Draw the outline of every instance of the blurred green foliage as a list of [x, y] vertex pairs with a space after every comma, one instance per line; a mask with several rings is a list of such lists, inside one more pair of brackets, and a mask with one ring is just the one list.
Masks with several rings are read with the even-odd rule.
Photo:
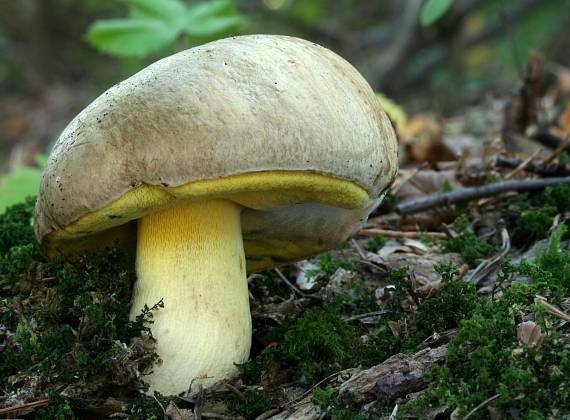
[[430, 26], [445, 14], [449, 8], [454, 4], [454, 0], [427, 0], [424, 4], [421, 11], [420, 17], [420, 21], [423, 26]]
[[144, 57], [173, 43], [183, 35], [187, 46], [193, 45], [227, 35], [245, 27], [247, 20], [236, 11], [232, 0], [216, 0], [188, 5], [181, 0], [121, 0], [129, 6], [129, 17], [120, 19], [109, 19], [99, 20], [90, 26], [86, 38], [90, 44], [102, 51], [118, 57]]
[[47, 156], [42, 154], [37, 157], [37, 167], [16, 167], [9, 173], [0, 178], [0, 213], [4, 212], [9, 206], [22, 202], [27, 196], [35, 196], [38, 192], [44, 166], [47, 160]]

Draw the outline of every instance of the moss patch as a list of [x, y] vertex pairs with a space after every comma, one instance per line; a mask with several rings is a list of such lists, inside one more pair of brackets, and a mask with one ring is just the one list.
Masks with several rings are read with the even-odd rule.
[[72, 263], [54, 262], [48, 263], [42, 260], [36, 246], [31, 224], [33, 201], [29, 200], [24, 204], [11, 207], [0, 217], [1, 247], [0, 257], [11, 262], [11, 270], [2, 269], [0, 299], [0, 394], [6, 398], [7, 405], [12, 405], [9, 399], [17, 394], [31, 400], [50, 396], [51, 404], [36, 414], [42, 418], [64, 418], [67, 410], [81, 405], [81, 398], [90, 398], [95, 401], [111, 396], [124, 395], [145, 388], [140, 376], [155, 360], [154, 343], [148, 327], [153, 311], [159, 309], [160, 303], [152, 308], [146, 308], [135, 322], [129, 321], [129, 306], [134, 275], [127, 255], [115, 249], [109, 249], [96, 255], [79, 258]]
[[444, 251], [449, 252], [454, 252], [459, 253], [464, 261], [472, 268], [476, 267], [479, 263], [481, 259], [486, 257], [497, 250], [497, 247], [485, 241], [478, 239], [474, 232], [471, 231], [469, 225], [469, 220], [464, 214], [455, 219], [453, 226], [456, 233], [457, 237], [444, 241], [443, 246]]
[[[552, 236], [549, 247], [540, 254], [534, 263], [525, 260], [517, 266], [507, 262], [503, 266], [498, 289], [494, 291], [495, 299], [488, 300], [477, 306], [472, 315], [461, 322], [459, 333], [450, 343], [444, 365], [433, 367], [430, 378], [430, 388], [423, 397], [404, 407], [403, 412], [420, 415], [429, 404], [445, 404], [463, 416], [480, 404], [492, 398], [488, 405], [502, 416], [513, 412], [519, 418], [541, 419], [550, 416], [555, 417], [569, 413], [570, 406], [570, 337], [564, 329], [557, 328], [555, 320], [548, 316], [540, 305], [535, 304], [537, 295], [546, 297], [552, 302], [557, 302], [568, 293], [568, 279], [570, 263], [570, 252], [560, 249], [560, 240], [566, 228], [561, 225]], [[534, 346], [523, 343], [517, 338], [517, 324], [530, 318], [534, 319], [545, 334], [543, 345]], [[514, 283], [506, 289], [500, 285], [515, 274], [527, 276], [532, 280], [532, 284]], [[474, 418], [485, 418], [489, 413], [486, 408], [475, 414]]]

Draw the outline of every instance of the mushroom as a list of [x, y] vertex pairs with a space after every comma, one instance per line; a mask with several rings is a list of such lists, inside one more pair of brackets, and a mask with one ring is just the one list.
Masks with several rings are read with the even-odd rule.
[[308, 41], [286, 36], [252, 35], [219, 40], [162, 59], [105, 92], [74, 118], [58, 139], [46, 166], [36, 207], [35, 227], [38, 240], [47, 256], [67, 256], [107, 246], [115, 241], [136, 251], [136, 273], [131, 316], [163, 299], [165, 307], [155, 314], [152, 329], [161, 361], [146, 378], [151, 390], [170, 395], [188, 390], [190, 384], [206, 386], [237, 373], [235, 364], [246, 362], [252, 340], [246, 271], [259, 271], [305, 258], [335, 246], [359, 228], [394, 179], [397, 169], [397, 144], [393, 130], [374, 93], [362, 76], [347, 62], [329, 50]]

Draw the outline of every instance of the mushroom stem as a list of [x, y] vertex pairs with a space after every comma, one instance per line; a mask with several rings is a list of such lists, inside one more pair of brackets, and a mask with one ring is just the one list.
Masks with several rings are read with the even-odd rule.
[[155, 365], [151, 374], [144, 378], [150, 385], [149, 393], [155, 390], [167, 395], [183, 392], [199, 384], [206, 386], [237, 373], [235, 363], [243, 363], [248, 357], [251, 340], [251, 321], [239, 206], [228, 200], [213, 200], [185, 204], [139, 218], [136, 264], [137, 280], [135, 286], [131, 311], [131, 319], [141, 312], [145, 304], [151, 306], [163, 299], [165, 307], [154, 314], [151, 330], [157, 341], [157, 352], [162, 362]]

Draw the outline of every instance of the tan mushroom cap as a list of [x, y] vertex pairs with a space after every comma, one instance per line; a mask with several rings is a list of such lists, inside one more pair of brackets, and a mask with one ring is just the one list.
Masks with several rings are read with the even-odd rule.
[[173, 55], [157, 62], [105, 92], [77, 116], [62, 133], [47, 163], [36, 207], [36, 234], [47, 255], [66, 254], [105, 245], [115, 238], [136, 238], [132, 222], [143, 216], [184, 202], [220, 198], [231, 200], [242, 206], [242, 230], [248, 270], [258, 270], [300, 259], [332, 247], [352, 233], [368, 215], [393, 179], [397, 169], [397, 145], [392, 126], [369, 85], [350, 64], [329, 50], [310, 42], [286, 36], [252, 35], [220, 40]]

